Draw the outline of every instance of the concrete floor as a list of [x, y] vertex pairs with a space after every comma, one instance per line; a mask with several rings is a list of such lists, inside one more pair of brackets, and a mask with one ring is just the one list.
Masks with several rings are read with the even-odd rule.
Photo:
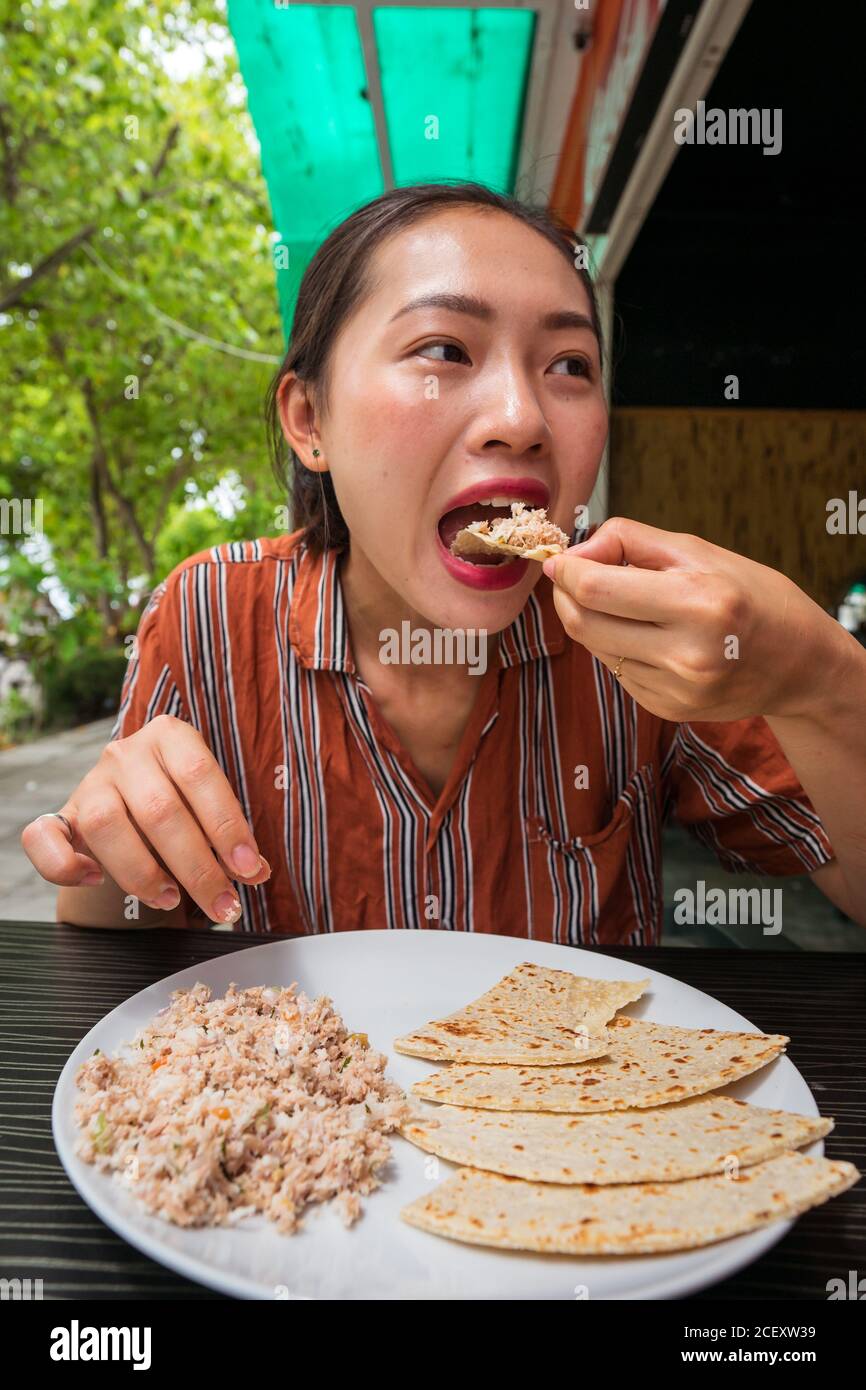
[[[665, 945], [688, 947], [731, 945], [767, 949], [866, 950], [866, 931], [842, 915], [807, 878], [779, 878], [727, 874], [711, 854], [680, 827], [668, 827], [664, 833]], [[110, 735], [113, 719], [104, 719], [0, 753], [0, 920], [55, 921], [56, 887], [42, 879], [21, 849], [19, 839], [22, 828], [41, 813], [61, 808], [68, 794], [95, 763]], [[783, 888], [783, 930], [778, 936], [764, 935], [760, 926], [677, 925], [673, 919], [675, 890], [688, 887], [694, 890], [699, 879], [708, 887]]]
[[52, 735], [0, 752], [0, 920], [54, 921], [57, 887], [45, 881], [34, 868], [20, 846], [20, 835], [25, 825], [42, 813], [60, 809], [71, 791], [94, 765], [110, 734], [114, 719], [104, 719], [60, 733]]

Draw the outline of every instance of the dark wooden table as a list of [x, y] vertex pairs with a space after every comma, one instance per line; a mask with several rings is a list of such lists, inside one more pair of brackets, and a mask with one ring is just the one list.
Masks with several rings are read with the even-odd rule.
[[[140, 989], [181, 969], [274, 937], [172, 929], [102, 931], [38, 923], [0, 923], [0, 1277], [42, 1278], [45, 1299], [215, 1299], [223, 1297], [160, 1267], [115, 1235], [89, 1210], [68, 1181], [54, 1147], [49, 1120], [57, 1076], [75, 1045], [104, 1015]], [[699, 949], [606, 949], [604, 953], [649, 966], [717, 997], [766, 1032], [785, 1032], [793, 1038], [787, 1053], [810, 1085], [822, 1112], [835, 1118], [837, 1127], [825, 1142], [827, 1157], [847, 1159], [866, 1171], [866, 954]], [[691, 1299], [826, 1300], [828, 1279], [866, 1276], [866, 1179], [844, 1195], [800, 1218], [788, 1236], [749, 1268]]]

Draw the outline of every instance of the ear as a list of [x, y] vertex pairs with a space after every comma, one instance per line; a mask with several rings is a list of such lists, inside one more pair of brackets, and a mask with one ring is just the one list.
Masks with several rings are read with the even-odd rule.
[[[294, 372], [288, 372], [281, 381], [277, 391], [277, 403], [280, 422], [285, 438], [303, 464], [312, 471], [321, 472], [328, 471], [328, 465], [325, 459], [322, 443], [315, 421], [315, 413], [312, 395], [307, 386]], [[318, 450], [318, 456], [314, 455], [314, 450]]]

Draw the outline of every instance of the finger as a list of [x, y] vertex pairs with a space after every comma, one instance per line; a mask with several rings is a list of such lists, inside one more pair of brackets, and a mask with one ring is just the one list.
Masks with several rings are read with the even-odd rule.
[[121, 890], [151, 907], [168, 911], [180, 902], [180, 893], [177, 886], [151, 853], [131, 820], [123, 799], [115, 787], [107, 786], [80, 807], [78, 827], [106, 871]]
[[[138, 796], [127, 796], [115, 784], [81, 808], [81, 831], [118, 886], [152, 908], [172, 909], [181, 901], [178, 880], [201, 909], [220, 923], [240, 917], [239, 900], [196, 826], [165, 777], [164, 786], [153, 792], [153, 781], [148, 778], [143, 783]], [[167, 850], [167, 840], [174, 835], [174, 844]], [[228, 910], [236, 908], [235, 917], [227, 917]], [[139, 801], [138, 814], [132, 804]], [[156, 861], [159, 854], [165, 867]]]
[[[225, 854], [220, 854], [212, 845], [212, 851], [216, 856], [224, 871], [229, 879], [238, 879], [252, 886], [256, 886], [266, 881], [271, 876], [271, 867], [257, 849], [253, 852], [258, 856], [258, 866], [254, 872], [240, 873], [239, 869], [227, 861]], [[194, 816], [194, 812], [188, 797], [182, 788], [173, 783], [175, 792], [190, 815]], [[249, 835], [249, 825], [245, 818], [241, 819]], [[253, 839], [253, 846], [257, 843]]]
[[[62, 886], [94, 885], [104, 881], [101, 865], [89, 854], [78, 851], [70, 840], [64, 824], [52, 813], [47, 813], [26, 825], [21, 835], [21, 844], [36, 869], [47, 881]], [[62, 814], [68, 814], [65, 806]]]
[[656, 625], [608, 615], [583, 608], [558, 588], [554, 593], [554, 605], [569, 635], [594, 653], [601, 651], [615, 651], [622, 656], [628, 656], [645, 663], [652, 668], [663, 669], [665, 647], [669, 640], [663, 630]]
[[216, 921], [237, 920], [237, 916], [228, 916], [239, 903], [232, 882], [219, 862], [198, 821], [188, 808], [178, 789], [153, 761], [144, 767], [137, 765], [134, 780], [119, 777], [116, 786], [134, 825], [166, 866], [173, 878], [184, 887], [194, 901]]
[[633, 565], [621, 566], [584, 558], [581, 554], [566, 552], [558, 560], [554, 581], [557, 588], [564, 590], [582, 607], [622, 617], [665, 624], [688, 618], [690, 614], [689, 601], [690, 589], [683, 580], [681, 571], [660, 571], [643, 569]]
[[[693, 708], [682, 701], [673, 693], [669, 683], [657, 669], [632, 659], [624, 659], [620, 667], [619, 682], [630, 696], [645, 709], [661, 718], [680, 722], [694, 716]], [[613, 674], [620, 660], [611, 653], [593, 653]]]
[[658, 694], [665, 675], [657, 668], [634, 658], [621, 656], [610, 652], [597, 651], [592, 654], [614, 674], [619, 662], [620, 675], [619, 679], [624, 682], [626, 678], [631, 682], [638, 682], [649, 690], [653, 690]]
[[[588, 558], [611, 565], [633, 564], [641, 568], [659, 570], [680, 566], [689, 567], [705, 542], [689, 534], [665, 531], [628, 518], [614, 517], [605, 521], [594, 535], [566, 553]], [[555, 557], [561, 564], [562, 557]]]
[[254, 836], [226, 775], [196, 730], [180, 722], [168, 738], [161, 738], [155, 745], [158, 757], [167, 776], [180, 791], [207, 840], [217, 852], [230, 873], [248, 882], [261, 877], [264, 864]]
[[645, 684], [629, 676], [628, 665], [624, 664], [620, 682], [636, 702], [651, 713], [662, 719], [677, 723], [686, 722], [697, 717], [693, 706], [687, 705], [673, 696], [666, 690], [660, 689], [655, 685]]

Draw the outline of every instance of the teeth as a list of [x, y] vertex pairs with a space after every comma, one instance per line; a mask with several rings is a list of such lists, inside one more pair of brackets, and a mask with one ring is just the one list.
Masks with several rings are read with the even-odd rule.
[[510, 506], [512, 502], [521, 500], [513, 497], [497, 496], [487, 499], [480, 499], [480, 505], [486, 505], [499, 507], [506, 506]]

